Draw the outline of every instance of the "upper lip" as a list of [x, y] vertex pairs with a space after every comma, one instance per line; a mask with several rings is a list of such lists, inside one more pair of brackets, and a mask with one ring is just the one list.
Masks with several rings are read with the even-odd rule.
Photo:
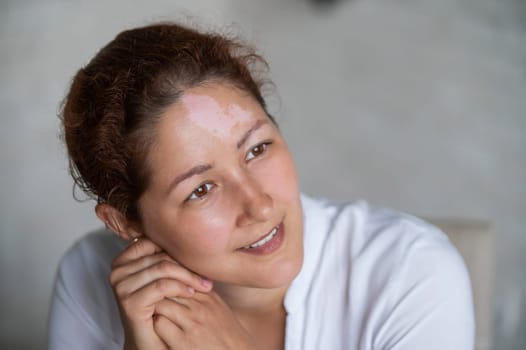
[[280, 224], [281, 226], [282, 221], [279, 222], [279, 223], [272, 227], [264, 234], [260, 236], [260, 237], [253, 241], [249, 243], [242, 246], [241, 248], [244, 248], [256, 243], [271, 233], [271, 232], [274, 228], [278, 228], [279, 229]]

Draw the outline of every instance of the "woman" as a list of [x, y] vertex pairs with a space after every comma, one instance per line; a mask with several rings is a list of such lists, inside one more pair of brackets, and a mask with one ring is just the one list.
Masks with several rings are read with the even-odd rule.
[[300, 195], [293, 160], [273, 118], [268, 113], [261, 92], [265, 61], [249, 47], [217, 34], [203, 33], [168, 22], [122, 32], [76, 74], [63, 109], [64, 133], [75, 183], [97, 199], [96, 214], [114, 235], [95, 233], [82, 238], [63, 258], [58, 272], [50, 318], [50, 349], [458, 349], [473, 349], [474, 324], [469, 279], [462, 260], [442, 232], [419, 219], [389, 210], [370, 208], [365, 201], [338, 205]]

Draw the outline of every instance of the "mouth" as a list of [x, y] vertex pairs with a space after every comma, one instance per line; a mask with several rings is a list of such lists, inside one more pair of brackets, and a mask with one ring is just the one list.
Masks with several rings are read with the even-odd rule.
[[280, 247], [283, 240], [284, 232], [284, 227], [283, 222], [274, 227], [265, 235], [254, 242], [239, 249], [245, 252], [255, 254], [267, 254], [272, 252], [276, 250]]
[[251, 244], [244, 247], [242, 248], [245, 249], [256, 248], [261, 246], [265, 244], [269, 241], [277, 234], [278, 230], [278, 226], [274, 227], [270, 232], [261, 239]]

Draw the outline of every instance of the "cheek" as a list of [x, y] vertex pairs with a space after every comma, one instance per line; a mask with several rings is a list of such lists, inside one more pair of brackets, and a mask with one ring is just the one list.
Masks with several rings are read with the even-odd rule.
[[231, 227], [223, 214], [219, 208], [212, 208], [211, 210], [200, 212], [180, 218], [178, 227], [174, 228], [175, 233], [169, 244], [177, 250], [176, 255], [180, 256], [189, 257], [193, 259], [203, 255], [210, 256], [216, 255], [224, 251], [228, 246], [230, 237]]
[[287, 152], [282, 152], [278, 157], [274, 157], [261, 173], [260, 181], [265, 184], [265, 186], [269, 192], [274, 194], [276, 198], [281, 198], [285, 200], [295, 200], [298, 195], [298, 183], [296, 171], [294, 163], [289, 153]]

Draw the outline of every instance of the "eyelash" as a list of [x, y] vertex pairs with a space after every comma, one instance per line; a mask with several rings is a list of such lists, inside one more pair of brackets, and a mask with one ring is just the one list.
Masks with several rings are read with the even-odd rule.
[[[268, 141], [267, 142], [263, 142], [256, 145], [248, 152], [246, 157], [244, 159], [248, 161], [260, 156], [266, 152], [268, 147], [273, 143]], [[253, 152], [254, 150], [255, 149], [259, 147], [263, 149], [262, 150], [261, 153], [250, 158], [248, 158], [249, 154]]]
[[[212, 182], [206, 182], [199, 185], [185, 200], [185, 202], [201, 199], [207, 195], [215, 186]], [[271, 142], [263, 142], [256, 145], [249, 151], [245, 157], [245, 161], [249, 161], [262, 155], [266, 152], [268, 147], [273, 143]], [[249, 154], [253, 152], [257, 148], [262, 148], [260, 153], [249, 158]], [[198, 195], [197, 193], [201, 188], [205, 188], [205, 193]]]
[[[214, 185], [212, 183], [208, 182], [200, 185], [186, 198], [185, 202], [187, 202], [193, 200], [200, 199], [208, 194], [208, 192], [212, 189]], [[196, 193], [203, 187], [207, 190], [206, 191], [205, 193], [201, 195], [197, 195]]]

